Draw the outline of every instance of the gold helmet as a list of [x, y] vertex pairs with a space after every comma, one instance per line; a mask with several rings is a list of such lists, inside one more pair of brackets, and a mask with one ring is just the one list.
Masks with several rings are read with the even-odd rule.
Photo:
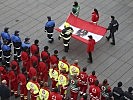
[[66, 22], [65, 21], [64, 26], [65, 28], [70, 27], [70, 24]]

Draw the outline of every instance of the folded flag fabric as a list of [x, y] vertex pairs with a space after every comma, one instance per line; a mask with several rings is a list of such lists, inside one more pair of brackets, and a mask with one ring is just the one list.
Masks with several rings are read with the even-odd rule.
[[[87, 44], [88, 42], [88, 36], [91, 35], [92, 35], [96, 42], [97, 42], [102, 39], [102, 38], [105, 34], [106, 32], [106, 28], [102, 27], [103, 26], [96, 25], [92, 23], [79, 18], [80, 17], [77, 17], [72, 14], [70, 14], [67, 19], [66, 22], [70, 24], [70, 25], [73, 29], [74, 31], [72, 35], [72, 37], [78, 40]], [[60, 31], [64, 29], [64, 24], [65, 22], [58, 28], [55, 29], [60, 32], [62, 32]]]

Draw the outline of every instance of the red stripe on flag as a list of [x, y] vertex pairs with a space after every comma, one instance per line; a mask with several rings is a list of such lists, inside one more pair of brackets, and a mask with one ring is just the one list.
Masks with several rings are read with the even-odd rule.
[[96, 25], [90, 22], [88, 22], [79, 18], [80, 17], [77, 17], [72, 14], [70, 14], [66, 21], [67, 22], [71, 25], [78, 28], [86, 30], [92, 33], [104, 36], [106, 32], [106, 28]]
[[[88, 44], [88, 40], [85, 39], [76, 35], [72, 34], [72, 37], [84, 43]], [[55, 30], [57, 30], [59, 32], [63, 31], [62, 30], [58, 28], [55, 28]]]

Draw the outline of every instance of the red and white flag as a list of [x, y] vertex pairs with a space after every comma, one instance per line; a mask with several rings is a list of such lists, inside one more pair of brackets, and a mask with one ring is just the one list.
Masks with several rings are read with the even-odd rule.
[[[88, 42], [88, 36], [91, 35], [92, 35], [93, 39], [95, 39], [96, 43], [97, 42], [104, 36], [106, 32], [106, 28], [102, 27], [103, 26], [96, 25], [90, 22], [88, 22], [79, 18], [80, 17], [77, 17], [72, 14], [70, 14], [66, 21], [66, 22], [70, 24], [70, 25], [73, 29], [74, 31], [72, 35], [72, 37], [78, 40], [87, 44]], [[64, 29], [64, 24], [65, 22], [58, 28], [55, 29], [60, 32], [62, 32], [60, 31]]]

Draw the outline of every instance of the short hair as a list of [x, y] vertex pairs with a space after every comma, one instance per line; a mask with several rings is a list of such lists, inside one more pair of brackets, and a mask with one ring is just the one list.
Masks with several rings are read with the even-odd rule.
[[58, 50], [54, 50], [54, 54], [58, 54]]
[[92, 35], [87, 36], [91, 39], [93, 38]]
[[110, 17], [114, 20], [116, 18], [113, 16]]
[[47, 46], [45, 46], [44, 49], [46, 51], [50, 48]]
[[40, 43], [38, 42], [40, 41], [36, 39], [34, 42], [36, 44]]
[[121, 87], [123, 85], [122, 82], [118, 82], [118, 87]]
[[92, 71], [92, 75], [95, 75], [95, 71]]
[[87, 71], [87, 67], [85, 67], [82, 69], [84, 73], [85, 72]]
[[132, 86], [131, 88], [130, 86], [128, 89], [129, 90], [127, 91], [131, 93], [133, 90]]
[[99, 81], [97, 79], [95, 82], [95, 86], [98, 86], [99, 85]]

